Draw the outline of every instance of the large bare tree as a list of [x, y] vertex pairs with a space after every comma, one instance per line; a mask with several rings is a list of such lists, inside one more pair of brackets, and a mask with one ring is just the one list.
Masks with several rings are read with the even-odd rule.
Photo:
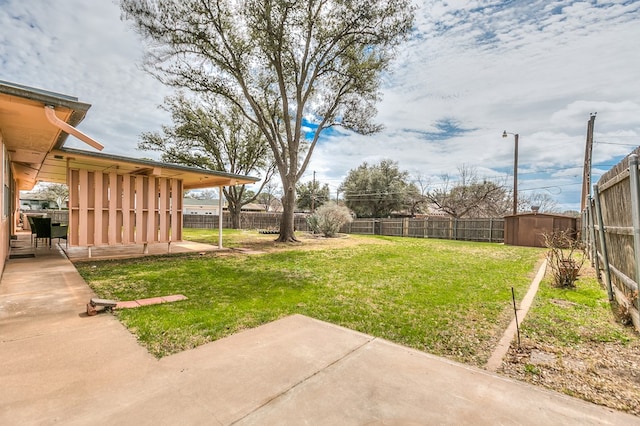
[[294, 212], [296, 201], [296, 184], [306, 169], [323, 130], [338, 125], [366, 135], [381, 129], [372, 122], [379, 96], [380, 75], [388, 68], [396, 47], [410, 34], [413, 22], [413, 7], [410, 0], [120, 0], [123, 16], [133, 21], [135, 28], [150, 42], [145, 64], [146, 69], [166, 84], [195, 91], [212, 93], [225, 98], [239, 107], [262, 131], [273, 153], [283, 186], [283, 213], [278, 241], [294, 241]]
[[426, 198], [441, 211], [454, 218], [473, 217], [490, 217], [503, 216], [508, 210], [509, 195], [503, 185], [488, 179], [479, 179], [475, 168], [462, 165], [459, 169], [459, 179], [454, 184], [448, 175], [442, 176], [442, 185], [426, 192]]

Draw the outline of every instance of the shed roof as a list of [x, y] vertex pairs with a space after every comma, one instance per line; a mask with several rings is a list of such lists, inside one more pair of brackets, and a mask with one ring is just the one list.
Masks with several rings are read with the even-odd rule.
[[514, 214], [504, 216], [505, 218], [518, 217], [527, 217], [532, 216], [549, 217], [570, 218], [575, 218], [575, 216], [573, 216], [562, 214], [549, 213], [529, 212], [525, 212], [523, 213], [519, 213], [515, 215], [512, 215]]

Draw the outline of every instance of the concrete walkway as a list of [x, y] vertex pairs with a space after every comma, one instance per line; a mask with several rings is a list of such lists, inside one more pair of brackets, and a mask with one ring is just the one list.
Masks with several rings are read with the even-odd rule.
[[0, 424], [42, 425], [133, 424], [279, 425], [288, 424], [336, 425], [487, 424], [580, 424], [640, 425], [640, 418], [611, 410], [505, 378], [483, 370], [466, 366], [303, 316], [292, 316], [158, 361], [138, 345], [134, 337], [110, 314], [86, 317], [86, 304], [93, 295], [70, 262], [53, 248], [33, 258], [8, 260], [0, 285]]

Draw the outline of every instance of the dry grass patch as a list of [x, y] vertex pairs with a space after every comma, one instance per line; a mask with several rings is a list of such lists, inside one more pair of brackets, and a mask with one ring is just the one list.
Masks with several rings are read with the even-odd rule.
[[562, 289], [551, 286], [552, 277], [547, 277], [542, 283], [535, 302], [522, 326], [522, 344], [520, 348], [513, 342], [500, 373], [595, 403], [640, 416], [640, 336], [633, 328], [616, 322], [612, 305], [608, 302], [606, 292], [596, 279], [592, 268], [583, 268], [583, 273], [576, 283], [576, 289]]

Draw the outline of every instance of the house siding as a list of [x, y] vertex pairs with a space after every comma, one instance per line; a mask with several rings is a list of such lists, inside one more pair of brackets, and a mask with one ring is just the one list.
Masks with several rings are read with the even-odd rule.
[[0, 199], [0, 219], [1, 223], [0, 228], [0, 255], [3, 260], [0, 264], [0, 275], [3, 271], [5, 262], [9, 257], [10, 237], [13, 232], [14, 228], [11, 222], [11, 218], [13, 217], [11, 196], [12, 196], [11, 189], [16, 187], [11, 181], [12, 177], [11, 171], [9, 163], [8, 153], [3, 138], [1, 128], [0, 130], [0, 149], [2, 156], [2, 161], [0, 166], [2, 178], [2, 187], [3, 195]]

